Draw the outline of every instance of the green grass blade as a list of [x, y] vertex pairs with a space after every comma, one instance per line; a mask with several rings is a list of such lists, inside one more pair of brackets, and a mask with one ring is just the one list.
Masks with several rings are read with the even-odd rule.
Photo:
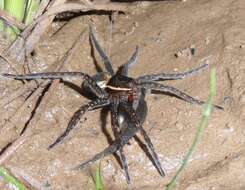
[[95, 179], [96, 190], [104, 190], [102, 180], [101, 171], [99, 166], [96, 170]]
[[[0, 31], [1, 33], [4, 29], [5, 24], [4, 23], [1, 19], [0, 22]], [[4, 10], [4, 0], [0, 0], [0, 10]]]
[[4, 0], [0, 0], [0, 9], [3, 10], [4, 8]]
[[39, 7], [40, 1], [41, 0], [29, 0], [27, 5], [26, 12], [24, 20], [25, 24], [27, 24], [27, 25], [31, 23]]
[[[5, 11], [7, 11], [11, 16], [15, 17], [18, 21], [22, 22], [25, 14], [26, 0], [5, 0], [4, 3], [4, 7]], [[17, 34], [21, 33], [20, 32], [18, 28], [12, 26], [8, 26], [6, 30], [6, 32], [10, 37], [11, 39], [15, 39]]]
[[201, 120], [198, 126], [197, 132], [192, 144], [179, 169], [174, 176], [171, 181], [167, 186], [166, 190], [171, 190], [175, 187], [177, 179], [178, 179], [183, 170], [186, 166], [194, 151], [203, 134], [204, 130], [208, 124], [208, 120], [211, 114], [213, 107], [213, 100], [216, 94], [216, 78], [215, 69], [212, 69], [211, 71], [210, 88], [210, 92], [208, 100], [203, 111]]
[[2, 167], [0, 167], [0, 176], [3, 177], [3, 178], [6, 182], [11, 184], [15, 186], [18, 190], [26, 190], [26, 189], [17, 179], [10, 175], [6, 169]]
[[4, 9], [9, 12], [10, 15], [14, 17], [19, 21], [22, 21], [24, 17], [25, 10], [26, 4], [26, 0], [5, 0], [4, 5]]

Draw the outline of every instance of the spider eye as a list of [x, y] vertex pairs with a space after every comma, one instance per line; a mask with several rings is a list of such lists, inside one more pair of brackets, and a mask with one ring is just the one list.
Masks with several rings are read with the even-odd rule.
[[99, 87], [101, 88], [105, 88], [107, 83], [107, 81], [98, 81], [96, 82]]
[[101, 73], [98, 73], [92, 77], [96, 82], [99, 87], [101, 88], [105, 88], [108, 81], [109, 81], [110, 77], [109, 73], [103, 72], [99, 72]]

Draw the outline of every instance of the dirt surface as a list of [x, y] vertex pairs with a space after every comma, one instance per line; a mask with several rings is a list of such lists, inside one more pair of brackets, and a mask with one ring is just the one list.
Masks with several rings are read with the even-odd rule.
[[[215, 99], [216, 104], [224, 106], [225, 111], [215, 110], [198, 148], [188, 166], [180, 179], [176, 189], [183, 190], [245, 190], [245, 130], [244, 126], [245, 118], [245, 13], [245, 2], [241, 0], [228, 0], [224, 1], [216, 0], [188, 0], [184, 2], [135, 2], [129, 5], [129, 11], [125, 14], [115, 15], [113, 27], [110, 22], [107, 15], [90, 15], [89, 19], [93, 21], [100, 41], [110, 55], [115, 69], [126, 61], [131, 55], [138, 44], [140, 48], [140, 55], [137, 63], [130, 72], [130, 76], [134, 77], [146, 74], [163, 72], [168, 73], [185, 71], [207, 62], [217, 70], [217, 95]], [[4, 164], [16, 177], [20, 176], [30, 182], [35, 189], [73, 190], [82, 189], [95, 189], [91, 174], [100, 163], [93, 164], [90, 170], [74, 171], [70, 169], [88, 159], [108, 146], [107, 139], [101, 128], [101, 111], [97, 110], [87, 113], [77, 128], [64, 143], [50, 150], [46, 149], [66, 127], [72, 114], [82, 105], [89, 101], [70, 87], [55, 81], [48, 90], [43, 91], [44, 87], [40, 87], [31, 95], [26, 86], [31, 82], [24, 85], [19, 81], [6, 80], [1, 78], [0, 83], [1, 129], [0, 148], [17, 138], [26, 123], [30, 120], [28, 127], [34, 132], [25, 142]], [[167, 175], [162, 178], [133, 138], [129, 145], [124, 148], [128, 159], [133, 189], [148, 190], [153, 189], [157, 190], [164, 189], [174, 175], [193, 140], [202, 110], [201, 106], [191, 105], [174, 97], [159, 94], [147, 96], [149, 112], [144, 126], [151, 138]], [[88, 27], [88, 16], [73, 18], [57, 31], [62, 23], [54, 23], [47, 34], [40, 42], [29, 63], [30, 72], [52, 71], [61, 62], [57, 62], [71, 46], [83, 30]], [[93, 75], [96, 71], [91, 54], [91, 46], [89, 42], [87, 29], [84, 35], [79, 47], [70, 61], [62, 67], [61, 71], [81, 71]], [[183, 80], [167, 82], [172, 85], [199, 99], [206, 100], [208, 96], [210, 68], [197, 75]], [[101, 168], [106, 189], [120, 190], [129, 188], [126, 182], [123, 171], [114, 157], [110, 156], [101, 160]], [[14, 72], [10, 65], [0, 65], [1, 72]], [[9, 186], [0, 181], [0, 189], [9, 189]], [[106, 128], [110, 131], [110, 119], [108, 115]], [[96, 54], [98, 64], [103, 65]], [[29, 72], [20, 69], [19, 73]], [[41, 102], [38, 98], [44, 93]], [[21, 94], [13, 99], [15, 93]], [[38, 105], [35, 113], [31, 111]], [[79, 85], [81, 81], [74, 81]], [[25, 101], [28, 95], [32, 96]]]

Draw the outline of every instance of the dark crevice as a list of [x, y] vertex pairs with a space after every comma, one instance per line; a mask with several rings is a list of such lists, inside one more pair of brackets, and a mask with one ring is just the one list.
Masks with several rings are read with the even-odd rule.
[[12, 145], [14, 141], [11, 142], [10, 142], [6, 145], [4, 145], [6, 146], [2, 148], [0, 152], [0, 156]]

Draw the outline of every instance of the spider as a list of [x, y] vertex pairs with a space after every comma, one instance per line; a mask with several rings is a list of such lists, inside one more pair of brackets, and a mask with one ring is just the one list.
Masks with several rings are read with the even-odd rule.
[[[127, 183], [131, 184], [127, 161], [122, 148], [128, 143], [131, 138], [136, 136], [139, 131], [145, 142], [147, 151], [154, 165], [161, 176], [166, 176], [160, 162], [159, 158], [149, 137], [143, 126], [145, 120], [147, 115], [147, 105], [145, 101], [145, 96], [149, 91], [150, 93], [159, 92], [170, 94], [182, 99], [190, 103], [203, 104], [204, 102], [193, 97], [177, 89], [177, 88], [160, 83], [157, 81], [182, 79], [188, 76], [191, 76], [198, 73], [209, 66], [208, 64], [204, 64], [194, 69], [181, 73], [168, 74], [164, 73], [145, 75], [135, 78], [128, 77], [128, 70], [136, 63], [139, 52], [138, 46], [133, 54], [127, 62], [118, 68], [116, 72], [113, 69], [111, 60], [106, 54], [98, 42], [94, 30], [90, 27], [90, 38], [92, 43], [104, 62], [106, 71], [98, 73], [92, 77], [82, 72], [56, 72], [36, 73], [24, 75], [18, 75], [3, 73], [4, 77], [12, 78], [18, 80], [23, 80], [46, 79], [50, 80], [57, 79], [65, 80], [74, 77], [81, 79], [86, 89], [93, 93], [97, 97], [86, 104], [81, 106], [74, 114], [68, 124], [66, 130], [47, 148], [50, 149], [64, 141], [64, 139], [77, 124], [83, 115], [87, 112], [100, 108], [107, 107], [111, 114], [111, 124], [115, 139], [108, 147], [90, 159], [74, 168], [81, 169], [90, 164], [110, 154], [117, 154], [119, 158], [126, 177]], [[220, 106], [214, 105], [217, 109], [223, 109]]]

